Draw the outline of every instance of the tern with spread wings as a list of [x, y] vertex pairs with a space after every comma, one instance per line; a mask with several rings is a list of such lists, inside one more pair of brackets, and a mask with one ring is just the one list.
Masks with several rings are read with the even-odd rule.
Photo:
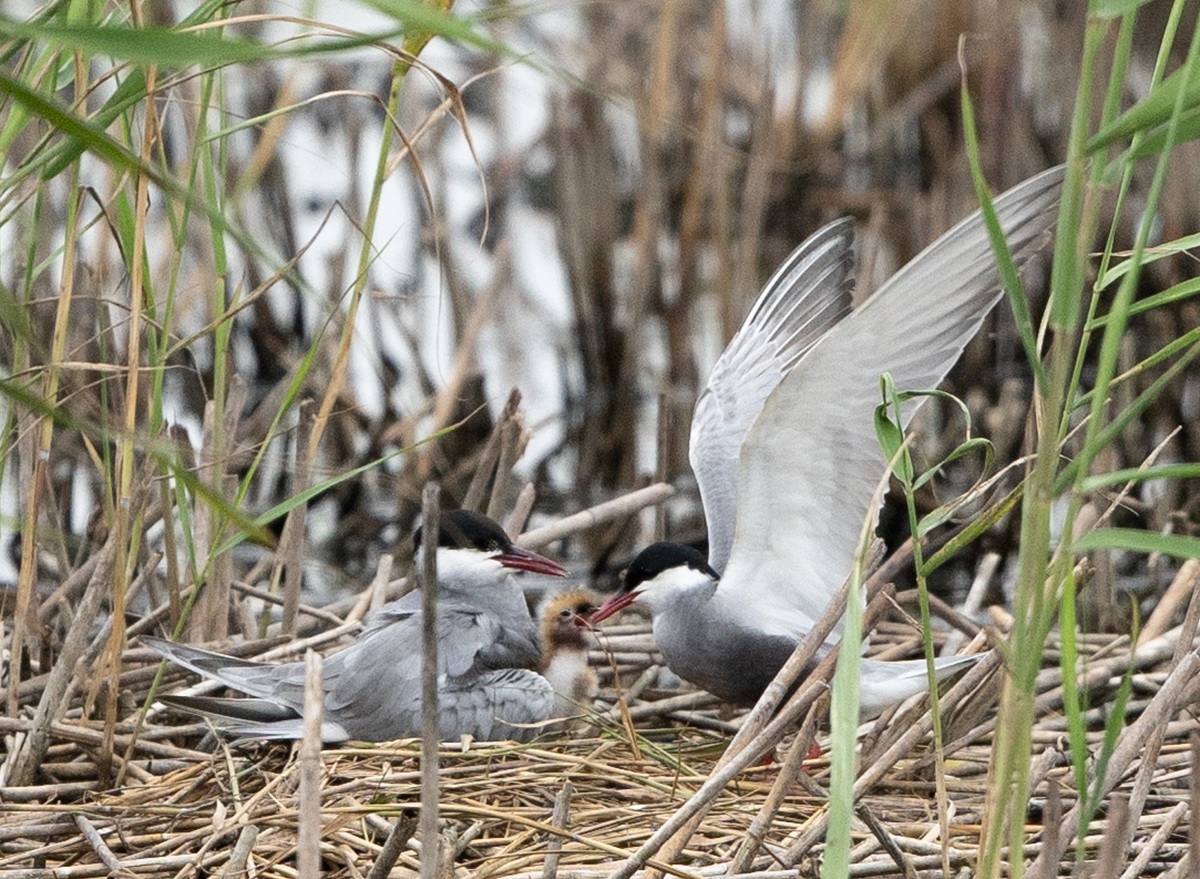
[[[983, 216], [977, 211], [929, 246], [857, 308], [850, 310], [853, 223], [847, 218], [824, 227], [795, 250], [769, 281], [746, 319], [718, 361], [697, 404], [691, 428], [690, 458], [700, 489], [709, 536], [709, 559], [680, 544], [660, 543], [643, 550], [629, 567], [620, 590], [591, 617], [597, 623], [636, 601], [650, 609], [655, 638], [670, 669], [731, 703], [752, 704], [820, 617], [851, 570], [859, 536], [886, 465], [874, 432], [873, 411], [880, 400], [879, 377], [887, 371], [900, 391], [935, 388], [953, 366], [1003, 292]], [[994, 207], [1016, 263], [1021, 266], [1049, 243], [1063, 181], [1062, 169], [1051, 169], [997, 197]], [[862, 662], [862, 710], [875, 711], [927, 688], [925, 662]], [[950, 674], [976, 657], [951, 657], [937, 660], [938, 675]], [[906, 427], [924, 398], [904, 404], [902, 421]]]

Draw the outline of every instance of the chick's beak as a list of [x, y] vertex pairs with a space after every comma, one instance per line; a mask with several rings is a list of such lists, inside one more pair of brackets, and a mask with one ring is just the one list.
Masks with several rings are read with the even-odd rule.
[[568, 577], [568, 571], [560, 564], [546, 557], [528, 550], [514, 546], [510, 549], [494, 558], [507, 568], [560, 577]]
[[617, 594], [609, 598], [599, 609], [592, 613], [588, 620], [590, 624], [594, 625], [612, 616], [634, 602], [638, 596], [638, 589], [629, 592]]

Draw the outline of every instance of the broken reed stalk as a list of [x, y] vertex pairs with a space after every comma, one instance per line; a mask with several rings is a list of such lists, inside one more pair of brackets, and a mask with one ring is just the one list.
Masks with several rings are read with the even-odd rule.
[[598, 525], [631, 515], [649, 506], [663, 502], [674, 494], [673, 486], [663, 483], [657, 483], [620, 496], [527, 532], [514, 541], [523, 548], [537, 550], [557, 540]]
[[[672, 445], [672, 431], [673, 425], [672, 399], [668, 390], [664, 388], [659, 391], [657, 403], [657, 430], [655, 476], [655, 483], [669, 483]], [[660, 505], [655, 511], [653, 541], [661, 541], [666, 538], [667, 518], [667, 509]]]
[[400, 855], [404, 850], [416, 829], [418, 824], [418, 817], [409, 812], [404, 812], [399, 816], [386, 837], [384, 844], [373, 865], [367, 879], [387, 879]]
[[72, 816], [76, 825], [84, 838], [106, 868], [116, 874], [124, 873], [124, 868], [120, 861], [105, 842], [93, 824], [84, 814], [77, 812]]
[[514, 387], [511, 391], [505, 406], [494, 424], [488, 439], [481, 452], [470, 484], [462, 502], [462, 509], [479, 511], [500, 454], [501, 434], [505, 426], [515, 415], [518, 410], [521, 398], [520, 391]]
[[240, 832], [232, 852], [222, 874], [222, 879], [241, 879], [246, 873], [246, 868], [259, 833], [258, 828], [254, 825], [246, 825]]
[[497, 464], [490, 497], [486, 510], [486, 515], [496, 521], [501, 521], [507, 502], [507, 486], [513, 468], [520, 457], [529, 438], [529, 432], [524, 426], [522, 417], [518, 411], [505, 425], [501, 432], [500, 454]]
[[533, 482], [527, 482], [520, 492], [512, 509], [503, 524], [505, 532], [512, 537], [518, 536], [524, 528], [532, 511], [537, 495], [536, 488]]
[[354, 605], [347, 617], [347, 622], [361, 620], [364, 616], [379, 610], [387, 601], [387, 587], [389, 582], [394, 561], [393, 556], [386, 553], [380, 556], [375, 575], [365, 593]]
[[[556, 795], [551, 820], [551, 826], [558, 830], [565, 830], [569, 825], [571, 797], [573, 788], [570, 779], [564, 779], [562, 787]], [[558, 867], [563, 847], [562, 835], [557, 834], [551, 834], [548, 841], [546, 854], [541, 879], [557, 879]]]
[[422, 633], [421, 780], [419, 825], [422, 846], [420, 864], [420, 879], [437, 879], [439, 860], [440, 835], [438, 831], [439, 764], [438, 691], [437, 595], [437, 552], [440, 522], [439, 487], [433, 482], [424, 487], [422, 497]]

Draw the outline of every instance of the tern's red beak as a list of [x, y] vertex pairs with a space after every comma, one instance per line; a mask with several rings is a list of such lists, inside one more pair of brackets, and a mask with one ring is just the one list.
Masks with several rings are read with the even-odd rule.
[[614, 615], [634, 602], [638, 596], [638, 589], [629, 592], [617, 594], [608, 599], [601, 607], [590, 615], [588, 622], [594, 625]]
[[568, 571], [558, 563], [546, 557], [528, 550], [514, 546], [510, 549], [494, 558], [503, 565], [509, 568], [553, 576], [564, 577], [568, 576]]

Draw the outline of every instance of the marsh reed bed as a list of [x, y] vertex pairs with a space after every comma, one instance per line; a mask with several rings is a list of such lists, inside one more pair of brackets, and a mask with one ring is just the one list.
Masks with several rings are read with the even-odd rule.
[[[54, 724], [36, 785], [0, 787], [0, 867], [9, 875], [34, 877], [107, 875], [113, 870], [144, 875], [235, 874], [249, 866], [258, 875], [293, 876], [300, 846], [315, 848], [325, 875], [350, 876], [415, 875], [422, 847], [413, 837], [419, 805], [418, 743], [328, 747], [320, 754], [320, 839], [299, 835], [298, 751], [285, 744], [218, 743], [215, 752], [207, 724], [136, 709], [117, 726], [109, 769], [121, 782], [103, 781], [97, 752], [104, 744], [100, 728], [69, 717]], [[645, 625], [626, 624], [617, 628], [592, 659], [625, 683], [623, 705], [607, 689], [590, 717], [590, 728], [571, 735], [551, 732], [529, 745], [468, 743], [440, 749], [443, 871], [492, 877], [606, 877], [620, 870], [665, 822], [692, 807], [741, 721], [696, 691], [634, 685], [656, 662]], [[1081, 641], [1092, 693], [1115, 692], [1128, 675], [1134, 695], [1121, 706], [1127, 721], [1106, 768], [1098, 810], [1075, 849], [1071, 811], [1078, 807], [1066, 731], [1061, 674], [1052, 662], [1062, 645], [1051, 641], [1049, 666], [1037, 683], [1038, 718], [1032, 733], [1031, 830], [1022, 855], [1040, 864], [1040, 875], [1068, 876], [1081, 867], [1103, 876], [1186, 875], [1198, 723], [1183, 709], [1197, 698], [1194, 613], [1181, 625], [1144, 636], [1135, 649], [1123, 638], [1089, 636]], [[945, 691], [946, 786], [952, 806], [947, 846], [940, 843], [928, 707], [923, 702], [863, 727], [849, 876], [940, 876], [947, 861], [956, 873], [977, 865], [996, 723], [995, 663], [976, 685]], [[751, 743], [775, 759], [755, 762], [709, 799], [679, 856], [664, 864], [652, 855], [643, 862], [679, 876], [755, 875], [785, 879], [818, 870], [828, 803], [828, 735], [818, 733], [819, 756], [800, 740], [824, 726], [822, 699], [798, 734], [793, 727], [779, 742]], [[159, 667], [149, 650], [129, 649], [122, 692], [140, 700]], [[911, 653], [917, 627], [910, 621], [882, 625], [873, 654]], [[238, 654], [276, 658], [299, 648], [273, 641], [245, 643]], [[302, 646], [336, 646], [353, 626], [353, 610], [342, 625], [305, 639]], [[1191, 564], [1176, 586], [1195, 590], [1200, 578]], [[161, 684], [172, 689], [186, 683], [187, 674], [170, 670]], [[961, 630], [939, 625], [939, 643]], [[1088, 739], [1098, 749], [1104, 733], [1097, 729]], [[29, 726], [8, 720], [8, 734]]]
[[[301, 864], [348, 877], [414, 869], [415, 749], [410, 745], [322, 751], [318, 800], [300, 801], [297, 757], [285, 746], [201, 750], [205, 728], [150, 709], [152, 689], [175, 683], [137, 642], [140, 632], [170, 633], [259, 657], [346, 643], [364, 615], [400, 589], [422, 486], [437, 481], [446, 500], [486, 511], [605, 588], [634, 548], [656, 535], [703, 538], [687, 461], [687, 421], [706, 371], [772, 267], [822, 221], [847, 213], [859, 219], [858, 291], [864, 293], [992, 192], [1065, 160], [1068, 176], [1055, 252], [970, 347], [948, 383], [993, 451], [941, 464], [966, 435], [958, 407], [935, 400], [914, 426], [914, 466], [940, 473], [911, 496], [927, 551], [917, 569], [888, 561], [873, 586], [871, 651], [898, 658], [948, 646], [996, 652], [943, 695], [936, 718], [922, 704], [860, 730], [827, 730], [825, 684], [798, 687], [779, 724], [740, 718], [661, 678], [645, 624], [623, 623], [593, 658], [606, 686], [589, 731], [518, 746], [477, 745], [442, 752], [443, 869], [490, 876], [619, 875], [664, 867], [677, 874], [840, 875], [1181, 875], [1191, 867], [1198, 505], [1200, 316], [1191, 254], [1198, 225], [1196, 11], [1183, 3], [1006, 4], [985, 15], [956, 2], [801, 4], [795, 12], [686, 2], [449, 10], [435, 4], [314, 5], [304, 17], [213, 1], [184, 7], [139, 3], [15, 5], [0, 18], [0, 532], [5, 704], [0, 785], [0, 869], [36, 877], [136, 872], [294, 875]], [[898, 560], [908, 531], [903, 499], [885, 507], [881, 534]], [[966, 492], [973, 500], [939, 529], [946, 502]], [[319, 816], [321, 835], [297, 834], [300, 813]], [[936, 780], [933, 729], [943, 744], [943, 785]], [[822, 755], [800, 765], [815, 734]]]

